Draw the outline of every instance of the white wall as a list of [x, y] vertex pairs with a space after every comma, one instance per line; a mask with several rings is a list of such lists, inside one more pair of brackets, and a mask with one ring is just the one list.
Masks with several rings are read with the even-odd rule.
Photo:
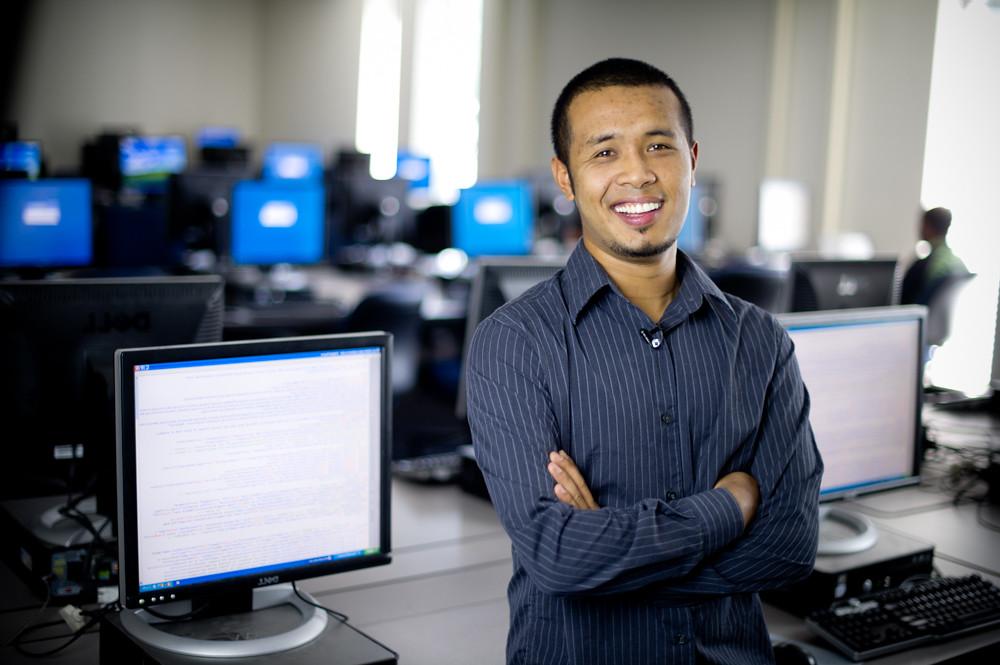
[[[843, 160], [834, 165], [844, 176], [834, 195], [840, 208], [835, 229], [868, 231], [880, 250], [901, 252], [912, 246], [919, 191], [936, 0], [779, 0], [793, 12], [788, 92], [783, 101], [787, 121], [780, 160], [768, 159], [775, 25], [777, 0], [486, 0], [481, 110], [480, 176], [505, 177], [547, 167], [550, 154], [548, 127], [550, 108], [563, 84], [577, 71], [606, 56], [629, 56], [649, 60], [674, 76], [690, 98], [701, 152], [700, 173], [722, 181], [720, 231], [728, 247], [742, 250], [755, 240], [758, 184], [776, 162], [786, 176], [806, 181], [813, 193], [815, 217], [821, 211], [827, 185], [832, 73], [835, 63], [835, 17], [845, 2], [854, 8], [850, 47]], [[23, 136], [39, 138], [55, 167], [76, 166], [81, 141], [107, 125], [128, 124], [150, 132], [175, 131], [191, 134], [204, 124], [235, 123], [259, 146], [276, 139], [314, 140], [328, 149], [353, 144], [361, 0], [37, 0], [13, 102]], [[405, 142], [409, 115], [401, 113], [401, 139]], [[412, 15], [411, 0], [403, 0], [404, 16]], [[409, 78], [404, 75], [403, 101], [408, 98]]]
[[22, 136], [40, 139], [51, 166], [57, 169], [78, 166], [81, 141], [107, 127], [134, 126], [144, 131], [192, 133], [205, 124], [231, 124], [252, 135], [260, 129], [258, 62], [258, 4], [256, 0], [128, 0], [39, 0], [33, 4], [14, 95], [14, 114]]
[[327, 152], [344, 146], [353, 147], [356, 115], [361, 12], [362, 0], [263, 0], [260, 24], [260, 46], [258, 50], [261, 129], [261, 144], [275, 140], [319, 141]]

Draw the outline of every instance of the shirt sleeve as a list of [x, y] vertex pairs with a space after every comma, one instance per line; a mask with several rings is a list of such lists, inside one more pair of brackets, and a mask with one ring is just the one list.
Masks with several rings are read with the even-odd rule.
[[723, 594], [759, 591], [783, 586], [806, 577], [813, 570], [818, 538], [818, 497], [823, 465], [809, 422], [809, 397], [801, 378], [792, 343], [783, 330], [779, 330], [780, 337], [778, 357], [765, 400], [760, 424], [755, 438], [753, 456], [746, 471], [758, 481], [762, 498], [757, 515], [743, 536], [705, 560], [685, 579], [659, 585], [660, 595]]
[[536, 346], [524, 331], [495, 317], [480, 324], [472, 340], [466, 369], [468, 414], [476, 456], [500, 520], [512, 540], [516, 557], [534, 584], [543, 592], [557, 595], [621, 593], [647, 587], [654, 582], [688, 577], [709, 557], [735, 540], [743, 530], [743, 518], [734, 498], [726, 490], [711, 490], [667, 503], [657, 499], [647, 499], [627, 509], [576, 510], [554, 499], [554, 482], [546, 471], [549, 453], [561, 447], [557, 422]]

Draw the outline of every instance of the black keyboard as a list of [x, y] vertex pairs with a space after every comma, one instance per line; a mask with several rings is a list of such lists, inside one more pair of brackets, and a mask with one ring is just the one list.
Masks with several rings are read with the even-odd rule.
[[461, 469], [461, 456], [456, 452], [447, 452], [430, 454], [412, 458], [396, 460], [392, 462], [392, 471], [397, 477], [420, 482], [450, 482], [456, 479]]
[[831, 608], [814, 612], [806, 620], [808, 626], [851, 659], [858, 661], [893, 653], [926, 644], [950, 639], [993, 626], [1000, 626], [1000, 588], [974, 574], [966, 577], [941, 577], [835, 603]]

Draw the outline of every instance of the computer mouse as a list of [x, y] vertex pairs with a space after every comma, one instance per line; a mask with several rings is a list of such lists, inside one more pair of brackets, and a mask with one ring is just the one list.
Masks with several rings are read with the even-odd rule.
[[783, 642], [773, 645], [773, 649], [776, 665], [818, 665], [814, 656], [802, 646], [789, 642]]

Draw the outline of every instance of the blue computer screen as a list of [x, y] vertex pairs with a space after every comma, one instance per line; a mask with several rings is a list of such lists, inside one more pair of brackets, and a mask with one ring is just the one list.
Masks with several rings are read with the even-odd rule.
[[233, 127], [219, 126], [208, 126], [200, 129], [196, 136], [196, 143], [199, 148], [234, 148], [238, 146], [240, 138], [239, 130]]
[[0, 181], [0, 267], [41, 267], [86, 265], [91, 262], [92, 244], [91, 211], [91, 189], [89, 181], [80, 179], [54, 180], [47, 179], [33, 181], [21, 180]]
[[182, 172], [186, 166], [187, 161], [185, 141], [181, 136], [130, 136], [121, 138], [119, 145], [119, 168], [124, 179], [128, 182], [138, 184], [145, 182], [164, 182], [170, 174]]
[[401, 150], [397, 154], [397, 176], [402, 179], [410, 183], [410, 189], [427, 189], [430, 185], [430, 177], [431, 167], [430, 158]]
[[707, 223], [706, 217], [699, 204], [703, 193], [699, 185], [695, 185], [691, 190], [689, 209], [683, 226], [677, 240], [678, 248], [689, 254], [696, 255], [703, 251], [706, 239]]
[[41, 151], [40, 144], [35, 141], [15, 141], [0, 144], [0, 171], [13, 172], [26, 172], [29, 179], [35, 179], [39, 176], [41, 168]]
[[294, 263], [305, 264], [318, 262], [323, 256], [324, 234], [324, 189], [318, 184], [295, 184], [261, 181], [243, 181], [234, 186], [231, 213], [231, 257], [236, 264], [272, 265], [278, 263]]
[[502, 255], [530, 255], [533, 241], [534, 223], [532, 192], [528, 183], [516, 181], [483, 182], [462, 192], [452, 212], [453, 245], [471, 256]]
[[322, 152], [318, 145], [303, 143], [273, 143], [266, 150], [263, 162], [263, 179], [268, 180], [276, 180], [317, 181], [322, 179], [323, 172], [322, 163]]

